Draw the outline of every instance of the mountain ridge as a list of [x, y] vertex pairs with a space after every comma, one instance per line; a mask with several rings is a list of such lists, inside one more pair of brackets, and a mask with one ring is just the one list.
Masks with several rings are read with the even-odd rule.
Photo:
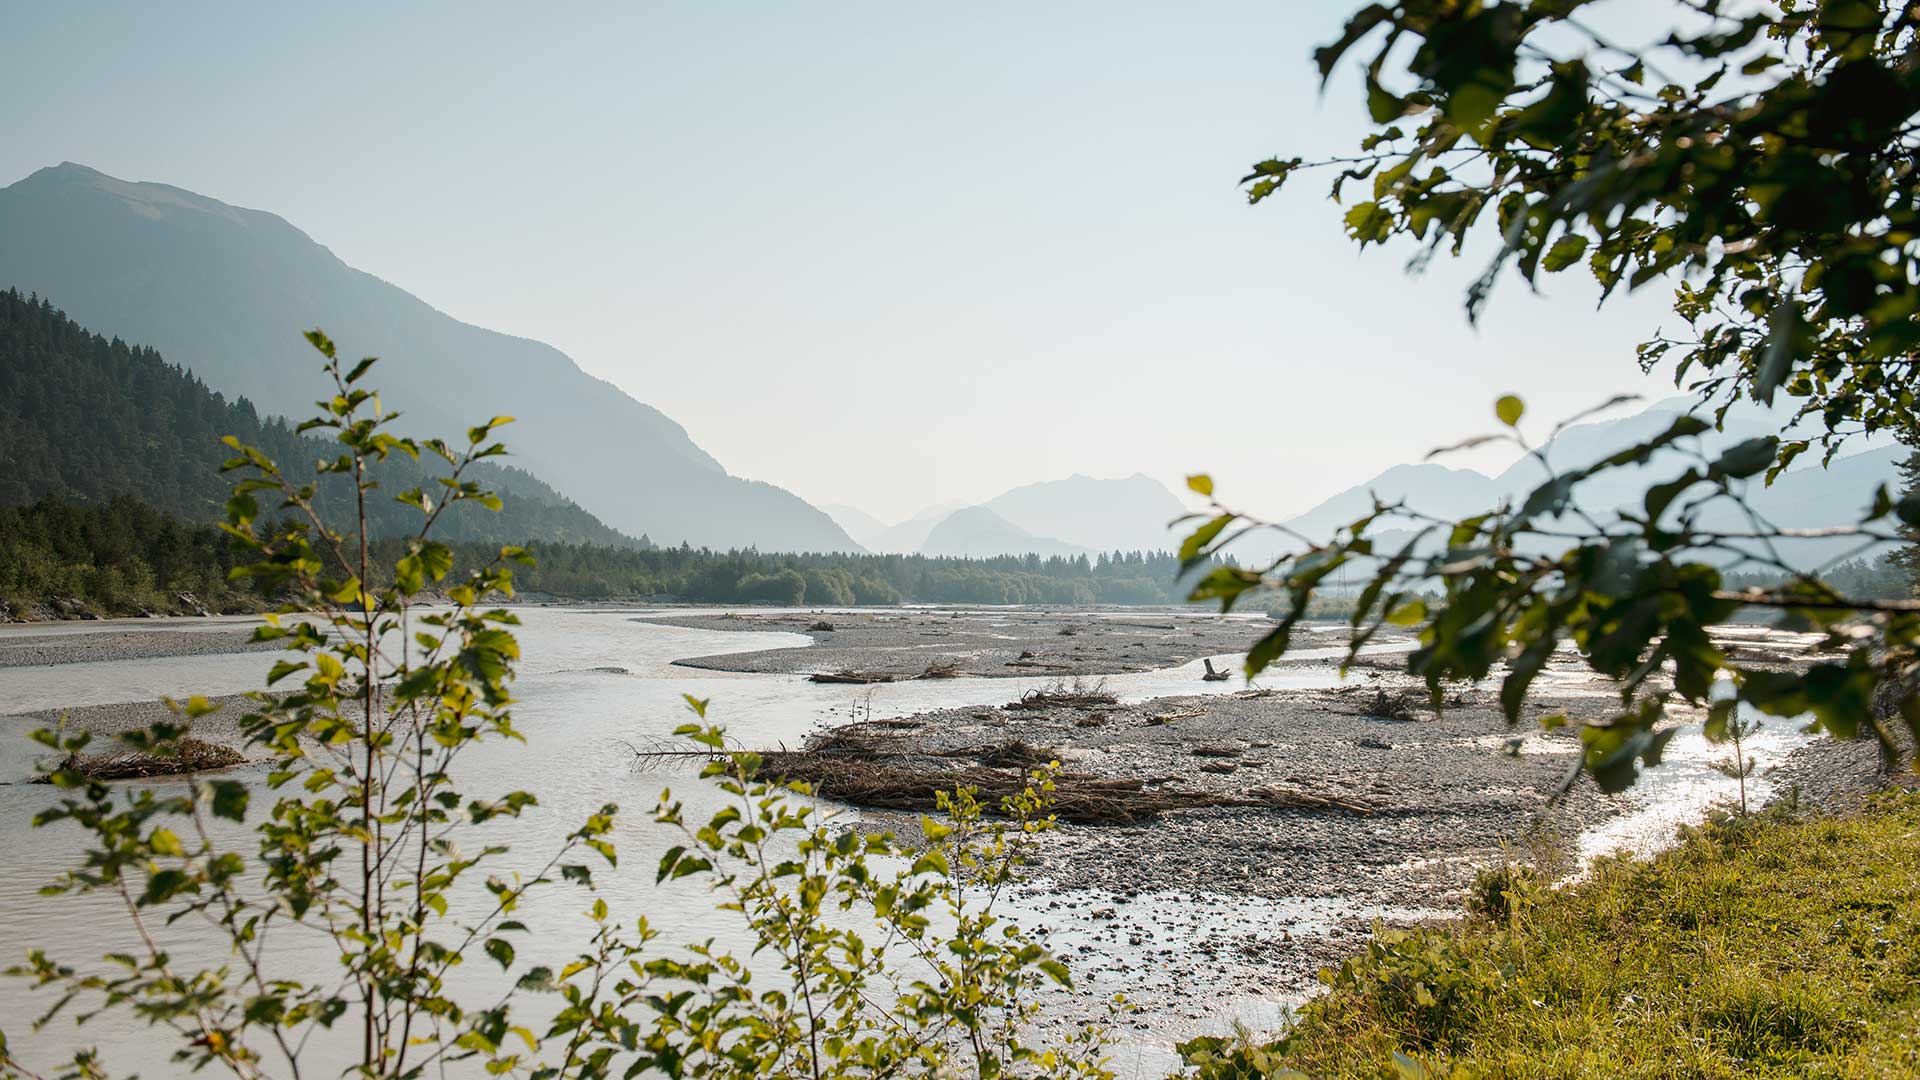
[[[1427, 462], [1398, 464], [1281, 522], [1302, 536], [1321, 540], [1372, 511], [1375, 496], [1388, 505], [1404, 499], [1412, 509], [1446, 521], [1492, 509], [1504, 500], [1518, 500], [1547, 478], [1539, 460], [1529, 454], [1494, 475]], [[1785, 472], [1771, 485], [1749, 480], [1746, 494], [1753, 509], [1782, 527], [1815, 528], [1855, 523], [1864, 511], [1875, 483], [1896, 484], [1900, 448], [1866, 442], [1860, 450], [1823, 466], [1808, 465]], [[1670, 397], [1629, 415], [1571, 425], [1537, 450], [1557, 472], [1579, 468], [1661, 432], [1692, 405], [1690, 399]], [[1658, 452], [1647, 464], [1604, 471], [1579, 485], [1580, 505], [1600, 514], [1639, 509], [1647, 487], [1680, 474], [1690, 463], [1678, 451]], [[1755, 406], [1732, 409], [1721, 426], [1698, 436], [1699, 451], [1710, 457], [1747, 438], [1794, 431], [1778, 409]], [[1781, 549], [1805, 570], [1849, 549], [1853, 540], [1786, 540]], [[1300, 546], [1273, 533], [1254, 533], [1233, 544], [1233, 554], [1244, 561], [1258, 564]], [[1746, 524], [1735, 507], [1716, 506], [1700, 520], [1703, 527], [1739, 532]], [[1401, 543], [1410, 535], [1411, 520], [1400, 526], [1391, 516], [1374, 526], [1375, 543], [1384, 549]]]
[[0, 189], [0, 284], [44, 295], [92, 330], [154, 347], [230, 397], [247, 397], [265, 414], [302, 416], [324, 389], [312, 375], [319, 363], [298, 332], [319, 325], [351, 356], [380, 355], [379, 385], [389, 403], [407, 413], [412, 433], [449, 435], [486, 416], [509, 412], [520, 421], [505, 434], [519, 464], [615, 528], [666, 544], [801, 551], [861, 550], [831, 518], [784, 489], [731, 475], [671, 418], [591, 374], [549, 344], [465, 324], [390, 282], [349, 265], [291, 223], [270, 212], [239, 207], [171, 185], [121, 180], [85, 166], [65, 162]]

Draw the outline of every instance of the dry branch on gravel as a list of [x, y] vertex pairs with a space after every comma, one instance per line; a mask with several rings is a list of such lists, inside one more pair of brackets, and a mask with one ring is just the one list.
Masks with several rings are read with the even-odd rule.
[[1417, 721], [1419, 717], [1416, 694], [1406, 690], [1390, 693], [1382, 688], [1376, 691], [1374, 697], [1362, 710], [1362, 715], [1373, 718], [1407, 722]]
[[880, 684], [923, 679], [944, 679], [957, 678], [961, 674], [957, 660], [949, 658], [939, 658], [929, 663], [919, 675], [879, 672], [864, 672], [847, 669], [830, 672], [815, 672], [808, 675], [808, 680], [815, 683], [832, 684]]
[[816, 683], [831, 684], [865, 684], [888, 683], [901, 680], [903, 676], [885, 673], [871, 673], [843, 670], [835, 672], [815, 672], [808, 675], [808, 681]]
[[1118, 702], [1117, 697], [1106, 689], [1104, 682], [1088, 685], [1077, 680], [1072, 683], [1057, 683], [1053, 686], [1028, 690], [1019, 700], [1005, 707], [1011, 710], [1040, 710], [1057, 707], [1093, 708], [1115, 706]]

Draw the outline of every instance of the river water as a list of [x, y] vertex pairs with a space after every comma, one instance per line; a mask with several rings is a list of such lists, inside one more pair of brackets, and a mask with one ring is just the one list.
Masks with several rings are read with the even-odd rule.
[[[711, 700], [713, 718], [744, 746], [795, 745], [818, 726], [855, 717], [892, 718], [940, 708], [1002, 704], [1050, 678], [929, 680], [868, 687], [809, 683], [799, 676], [719, 673], [672, 665], [677, 658], [808, 645], [801, 634], [687, 629], [641, 621], [632, 610], [525, 608], [518, 633], [523, 659], [515, 686], [515, 721], [528, 743], [481, 746], [463, 761], [463, 789], [474, 795], [524, 788], [538, 794], [541, 807], [510, 827], [515, 869], [537, 868], [558, 838], [607, 801], [621, 804], [619, 868], [595, 871], [601, 894], [624, 920], [644, 912], [669, 943], [712, 939], [737, 949], [745, 944], [731, 915], [715, 911], [711, 896], [687, 882], [656, 887], [653, 870], [661, 852], [675, 839], [649, 813], [663, 785], [688, 802], [689, 819], [717, 809], [716, 795], [684, 769], [636, 771], [630, 746], [660, 744], [689, 717], [683, 694]], [[37, 890], [76, 861], [80, 836], [70, 827], [30, 828], [29, 820], [58, 797], [50, 787], [20, 783], [34, 763], [23, 712], [199, 694], [222, 695], [258, 688], [278, 653], [256, 652], [0, 669], [0, 944], [0, 961], [10, 963], [36, 945], [82, 967], [136, 943], [117, 899], [101, 896], [44, 897]], [[36, 1033], [26, 1022], [52, 1001], [17, 979], [0, 980], [0, 1023], [24, 1061], [42, 1064], [78, 1045], [99, 1045], [114, 1073], [171, 1074], [152, 1047], [160, 1035], [120, 1012], [103, 1015], [77, 1033], [65, 1018]], [[1588, 853], [1653, 843], [1729, 787], [1707, 764], [1717, 753], [1688, 733], [1668, 755], [1684, 765], [1641, 787], [1633, 809], [1583, 838]], [[1239, 1020], [1270, 1026], [1296, 997], [1278, 991], [1209, 1001], [1165, 1022], [1122, 1026], [1116, 1061], [1124, 1073], [1155, 1074], [1165, 1069], [1171, 1040]], [[578, 893], [554, 893], [532, 904], [527, 921], [542, 928], [542, 938], [521, 945], [522, 961], [564, 963], [583, 923]], [[1235, 690], [1237, 683], [1201, 683], [1199, 661], [1178, 668], [1104, 678], [1124, 700]], [[1150, 893], [1129, 900], [1132, 918], [1158, 926], [1157, 943], [1176, 946], [1221, 928], [1197, 924], [1191, 903]], [[1328, 925], [1345, 917], [1409, 913], [1333, 911], [1323, 899], [1240, 904], [1236, 917], [1253, 924]], [[170, 950], [181, 963], [223, 963], [223, 941], [213, 929], [184, 921], [166, 929]], [[311, 973], [331, 963], [327, 942], [285, 939], [274, 944], [275, 961]], [[1050, 940], [1062, 954], [1092, 941], [1102, 951], [1126, 951], [1065, 916], [1053, 916]], [[1291, 669], [1261, 680], [1277, 689], [1332, 685], [1338, 678], [1330, 667]], [[179, 634], [231, 623], [182, 621], [141, 625]], [[1763, 760], [1790, 750], [1793, 738], [1776, 733], [1758, 750]], [[254, 805], [265, 805], [264, 769], [250, 766], [233, 774], [261, 788]], [[475, 966], [464, 975], [482, 992], [501, 980]], [[485, 897], [457, 900], [453, 916], [481, 914]], [[1046, 911], [1016, 907], [1014, 915], [1028, 925], [1048, 925]], [[50, 627], [0, 627], [0, 635], [48, 634]], [[1108, 977], [1112, 989], [1125, 990], [1125, 978]]]

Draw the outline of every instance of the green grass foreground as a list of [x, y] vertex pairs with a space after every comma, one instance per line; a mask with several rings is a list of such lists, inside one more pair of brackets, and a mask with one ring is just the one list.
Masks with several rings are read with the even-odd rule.
[[1316, 1078], [1404, 1077], [1920, 1077], [1920, 795], [1883, 796], [1857, 815], [1798, 819], [1777, 815], [1688, 829], [1677, 847], [1649, 861], [1607, 860], [1580, 884], [1549, 892], [1520, 883], [1494, 898], [1508, 911], [1450, 927], [1378, 934], [1366, 952], [1329, 975], [1331, 991], [1306, 1008], [1277, 1063]]

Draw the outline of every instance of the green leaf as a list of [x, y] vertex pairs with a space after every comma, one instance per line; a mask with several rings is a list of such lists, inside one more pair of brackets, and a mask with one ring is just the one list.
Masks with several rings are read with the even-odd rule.
[[249, 800], [249, 793], [245, 784], [231, 780], [212, 780], [203, 785], [210, 798], [210, 809], [216, 816], [234, 821], [243, 821]]
[[1524, 414], [1525, 410], [1524, 402], [1516, 395], [1508, 394], [1501, 397], [1495, 402], [1495, 413], [1500, 422], [1509, 427], [1515, 427]]
[[1405, 627], [1418, 625], [1428, 617], [1428, 609], [1423, 600], [1416, 598], [1400, 605], [1387, 614], [1386, 621], [1393, 625]]
[[1745, 440], [1725, 451], [1711, 467], [1714, 473], [1737, 479], [1743, 479], [1760, 473], [1773, 463], [1779, 446], [1779, 439], [1773, 436], [1763, 436]]
[[1179, 556], [1183, 562], [1189, 562], [1199, 559], [1202, 553], [1236, 517], [1231, 514], [1223, 514], [1213, 518], [1199, 527], [1183, 541], [1179, 551]]
[[656, 884], [662, 883], [670, 878], [682, 857], [686, 854], [687, 848], [682, 845], [675, 845], [665, 852], [659, 862], [656, 877]]
[[1770, 331], [1755, 377], [1753, 395], [1763, 403], [1771, 406], [1775, 392], [1790, 370], [1805, 333], [1805, 325], [1797, 302], [1789, 298], [1782, 300], [1774, 306], [1770, 322]]
[[492, 938], [485, 941], [484, 948], [486, 954], [497, 962], [503, 970], [510, 968], [515, 956], [515, 950], [511, 943], [501, 938]]
[[1376, 2], [1360, 10], [1348, 20], [1339, 39], [1328, 45], [1317, 48], [1314, 52], [1315, 62], [1322, 76], [1323, 84], [1343, 55], [1356, 43], [1377, 25], [1392, 15], [1391, 10]]
[[[1387, 91], [1376, 79], [1369, 75], [1366, 81], [1367, 103], [1370, 118], [1377, 124], [1386, 124], [1405, 114], [1407, 107], [1405, 100]], [[1411, 165], [1411, 160], [1406, 164]]]
[[1542, 257], [1541, 264], [1548, 272], [1558, 272], [1567, 268], [1583, 258], [1589, 243], [1588, 238], [1583, 235], [1570, 233], [1563, 236], [1554, 243]]
[[1211, 497], [1214, 492], [1214, 486], [1212, 478], [1208, 474], [1201, 473], [1189, 475], [1186, 479], [1187, 486], [1192, 491], [1205, 497]]

